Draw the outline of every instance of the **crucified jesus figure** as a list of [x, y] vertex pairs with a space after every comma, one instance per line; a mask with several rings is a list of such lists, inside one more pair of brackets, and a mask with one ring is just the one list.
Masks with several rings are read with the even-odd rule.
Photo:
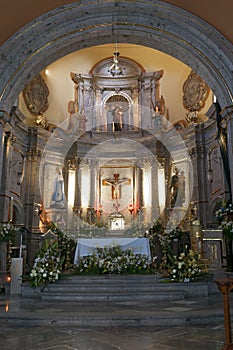
[[105, 185], [111, 185], [112, 187], [112, 199], [116, 200], [115, 201], [115, 207], [117, 213], [119, 209], [120, 190], [120, 186], [124, 184], [130, 184], [131, 182], [132, 181], [128, 178], [124, 178], [119, 180], [119, 174], [114, 174], [114, 179], [106, 179], [102, 180], [102, 184]]

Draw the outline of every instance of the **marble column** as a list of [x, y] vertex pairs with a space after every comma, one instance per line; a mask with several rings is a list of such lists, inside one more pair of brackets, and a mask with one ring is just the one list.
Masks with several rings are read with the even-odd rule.
[[[208, 170], [205, 142], [204, 128], [202, 124], [195, 125], [196, 152], [196, 160], [195, 158], [196, 165], [194, 169], [196, 168], [197, 173], [193, 175], [198, 179], [195, 182], [198, 187], [197, 199], [197, 203], [199, 218], [203, 226], [206, 227], [207, 219], [207, 213], [208, 193], [207, 194], [208, 189], [207, 176], [203, 176], [203, 174], [207, 174], [207, 168]], [[194, 197], [195, 195], [195, 189], [194, 191]]]
[[11, 147], [12, 135], [10, 131], [5, 132], [2, 128], [2, 145], [1, 166], [1, 171], [2, 169], [1, 176], [0, 191], [1, 195], [0, 206], [0, 222], [6, 222], [10, 220], [10, 205], [11, 197], [9, 193], [10, 188], [9, 166], [11, 159], [12, 154], [11, 151]]
[[152, 221], [157, 220], [159, 216], [160, 211], [159, 202], [159, 192], [158, 173], [158, 167], [157, 163], [153, 163], [152, 166], [151, 172], [152, 172], [151, 182], [151, 186], [152, 206]]
[[29, 149], [26, 156], [25, 165], [25, 174], [23, 191], [25, 210], [25, 225], [33, 232], [40, 232], [39, 225], [40, 216], [36, 214], [35, 208], [35, 204], [41, 202], [41, 199], [39, 185], [39, 168], [41, 156], [41, 152], [37, 148], [37, 142], [38, 132], [37, 128], [29, 128], [29, 140], [30, 144]]
[[[226, 117], [225, 115], [227, 126], [226, 125], [227, 132], [227, 145], [228, 161], [229, 165], [233, 164], [233, 150], [232, 146], [233, 142], [233, 106], [227, 108], [226, 113]], [[231, 201], [233, 201], [233, 168], [231, 165], [230, 168], [230, 173], [231, 191]]]
[[87, 219], [90, 224], [95, 222], [96, 218], [96, 178], [95, 165], [95, 161], [93, 160], [89, 160], [88, 165], [89, 163], [89, 175], [90, 173], [89, 182], [90, 187], [89, 200], [89, 206], [87, 209]]
[[81, 158], [77, 158], [75, 172], [75, 194], [73, 211], [80, 217], [81, 217], [82, 213], [81, 192], [81, 187], [82, 171], [82, 167], [80, 164], [82, 160]]
[[138, 207], [142, 208], [144, 204], [143, 199], [143, 169], [141, 167], [137, 167], [137, 178], [136, 195], [138, 206]]
[[93, 160], [91, 160], [90, 165], [90, 194], [89, 205], [91, 208], [95, 208], [96, 206], [96, 202], [95, 204], [96, 198], [96, 178], [95, 165], [95, 161]]
[[2, 178], [5, 176], [3, 175], [4, 169], [4, 163], [3, 159], [4, 157], [4, 127], [2, 123], [0, 121], [0, 185], [2, 182]]

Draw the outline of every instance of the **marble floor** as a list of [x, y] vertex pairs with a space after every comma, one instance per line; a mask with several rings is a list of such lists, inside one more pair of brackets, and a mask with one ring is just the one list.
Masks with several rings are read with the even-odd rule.
[[224, 327], [220, 323], [219, 325], [201, 326], [190, 326], [150, 327], [123, 328], [107, 327], [94, 328], [88, 327], [67, 327], [46, 326], [42, 327], [18, 326], [4, 326], [0, 328], [0, 349], [3, 350], [96, 350], [176, 350], [221, 350], [224, 345]]
[[[141, 301], [113, 302], [109, 303], [103, 302], [73, 302], [45, 301], [38, 298], [25, 298], [6, 295], [0, 297], [0, 350], [223, 350], [225, 337], [223, 297], [218, 291], [207, 296], [189, 297], [181, 300]], [[233, 316], [233, 292], [230, 298], [230, 312]], [[233, 325], [232, 319], [231, 330]]]

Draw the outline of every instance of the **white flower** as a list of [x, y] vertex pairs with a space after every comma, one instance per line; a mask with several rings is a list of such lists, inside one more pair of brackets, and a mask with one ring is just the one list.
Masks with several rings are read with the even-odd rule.
[[182, 262], [178, 262], [178, 269], [181, 269], [183, 264]]

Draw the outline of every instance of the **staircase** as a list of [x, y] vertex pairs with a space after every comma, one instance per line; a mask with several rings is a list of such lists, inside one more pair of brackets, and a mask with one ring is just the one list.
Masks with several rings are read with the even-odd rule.
[[126, 276], [118, 275], [108, 275], [104, 276], [74, 276], [64, 277], [56, 283], [48, 285], [40, 294], [42, 300], [49, 301], [81, 301], [104, 302], [138, 301], [148, 301], [177, 300], [184, 299], [188, 296], [193, 295], [201, 295], [205, 296], [208, 295], [208, 284], [204, 283], [185, 283], [181, 284], [177, 283], [161, 283], [160, 277], [156, 275], [130, 275]]
[[0, 313], [0, 320], [14, 323], [34, 325], [75, 326], [117, 327], [160, 326], [203, 324], [209, 325], [211, 323], [218, 324], [223, 322], [222, 299], [219, 291], [215, 292], [217, 288], [216, 283], [211, 282], [179, 283], [164, 283], [159, 275], [134, 275], [72, 276], [63, 276], [63, 277], [55, 283], [47, 286], [42, 292], [39, 288], [32, 288], [26, 281], [22, 286], [22, 302], [20, 298], [20, 307], [25, 307], [24, 313], [18, 312], [18, 308], [6, 313]]

